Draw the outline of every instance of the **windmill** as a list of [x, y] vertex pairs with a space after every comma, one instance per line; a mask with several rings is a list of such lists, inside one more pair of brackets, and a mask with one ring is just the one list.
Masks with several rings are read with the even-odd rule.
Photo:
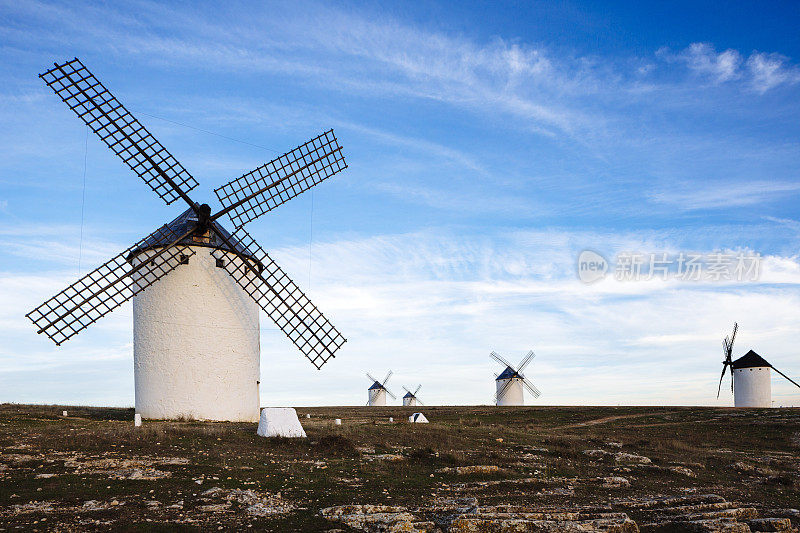
[[799, 384], [777, 369], [753, 350], [749, 350], [745, 355], [735, 360], [731, 360], [733, 342], [739, 325], [735, 323], [733, 333], [730, 338], [726, 337], [723, 341], [723, 345], [725, 357], [723, 361], [723, 369], [718, 390], [718, 398], [721, 388], [721, 384], [727, 367], [731, 367], [731, 389], [734, 396], [734, 407], [772, 407], [771, 392], [771, 379], [770, 370], [773, 370], [799, 388]]
[[421, 384], [412, 392], [403, 385], [403, 389], [407, 392], [403, 397], [403, 406], [410, 406], [423, 405], [417, 396], [418, 393], [422, 386]]
[[387, 393], [392, 399], [396, 399], [396, 396], [385, 386], [393, 373], [390, 369], [382, 382], [379, 381], [367, 372], [366, 375], [372, 383], [368, 390], [368, 399], [367, 406], [386, 406], [386, 399]]
[[495, 375], [496, 388], [495, 399], [496, 405], [500, 406], [507, 405], [524, 405], [524, 393], [523, 388], [528, 390], [534, 397], [538, 398], [541, 393], [521, 372], [528, 366], [535, 356], [533, 351], [528, 352], [515, 369], [513, 365], [497, 353], [493, 351], [490, 355], [493, 359], [505, 367], [502, 373]]
[[[718, 399], [721, 391], [721, 385], [727, 368], [732, 366], [732, 353], [733, 345], [738, 329], [738, 323], [734, 323], [733, 331], [730, 337], [726, 336], [723, 340], [723, 349], [724, 359], [722, 363], [723, 364], [723, 368], [718, 388], [718, 393], [717, 397]], [[731, 373], [731, 392], [734, 393], [733, 373], [733, 369], [731, 368], [730, 375]]]
[[[222, 208], [213, 215], [210, 205], [197, 203], [187, 194], [199, 184], [185, 169], [76, 57], [39, 75], [73, 112], [168, 205], [180, 199], [189, 206], [186, 211], [25, 315], [58, 346], [127, 301], [133, 298], [135, 399], [137, 413], [146, 418], [174, 418], [185, 416], [199, 419], [259, 421], [259, 311], [260, 307], [319, 370], [347, 341], [245, 229], [244, 225], [346, 168], [341, 149], [332, 129], [287, 153], [215, 190]], [[219, 222], [227, 214], [235, 230], [229, 233]]]

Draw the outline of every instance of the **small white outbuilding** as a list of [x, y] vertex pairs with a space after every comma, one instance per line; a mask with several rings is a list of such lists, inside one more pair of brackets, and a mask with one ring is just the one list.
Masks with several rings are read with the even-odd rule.
[[409, 422], [412, 423], [429, 423], [428, 419], [427, 419], [423, 413], [413, 413], [409, 418]]
[[300, 423], [295, 408], [262, 408], [257, 433], [259, 436], [268, 437], [306, 438], [306, 434]]

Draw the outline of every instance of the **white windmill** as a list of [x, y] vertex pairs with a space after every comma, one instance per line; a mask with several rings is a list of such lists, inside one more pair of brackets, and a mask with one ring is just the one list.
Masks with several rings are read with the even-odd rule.
[[506, 368], [499, 374], [495, 373], [496, 390], [495, 397], [496, 406], [524, 405], [524, 389], [527, 389], [533, 396], [538, 398], [541, 393], [535, 386], [526, 379], [522, 372], [530, 363], [535, 356], [534, 351], [529, 351], [516, 368], [501, 356], [494, 351], [489, 355]]
[[718, 399], [720, 394], [722, 381], [728, 367], [731, 367], [731, 389], [734, 396], [734, 407], [757, 407], [764, 408], [772, 406], [771, 393], [771, 379], [770, 370], [773, 370], [796, 386], [800, 387], [800, 385], [778, 370], [753, 350], [749, 350], [745, 355], [732, 361], [732, 353], [733, 345], [738, 328], [738, 323], [735, 323], [732, 335], [723, 339], [723, 349], [725, 358], [723, 362], [723, 369], [718, 388]]
[[[26, 315], [38, 329], [59, 345], [129, 300], [133, 299], [133, 348], [136, 412], [145, 418], [193, 418], [205, 420], [258, 421], [260, 365], [259, 308], [263, 310], [318, 369], [346, 342], [344, 338], [246, 231], [243, 226], [347, 167], [332, 130], [215, 190], [223, 209], [213, 214], [208, 204], [198, 204], [187, 194], [199, 184], [77, 58], [55, 66], [39, 77], [168, 205], [179, 199], [187, 203], [190, 209], [73, 284]], [[229, 232], [219, 224], [224, 214], [233, 222], [234, 232]]]
[[387, 393], [392, 399], [396, 399], [396, 396], [385, 386], [393, 373], [390, 369], [382, 383], [368, 373], [365, 374], [372, 383], [368, 390], [368, 399], [367, 406], [386, 406], [386, 399]]
[[404, 385], [403, 388], [406, 392], [402, 399], [403, 401], [403, 406], [412, 406], [423, 405], [421, 401], [419, 400], [417, 395], [422, 386], [421, 384], [414, 390], [416, 391], [412, 392], [407, 388]]

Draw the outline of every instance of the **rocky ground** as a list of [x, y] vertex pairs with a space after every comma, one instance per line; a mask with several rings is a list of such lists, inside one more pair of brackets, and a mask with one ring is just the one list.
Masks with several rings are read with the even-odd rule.
[[745, 410], [698, 408], [527, 407], [523, 408], [467, 407], [420, 408], [432, 423], [418, 426], [404, 422], [412, 410], [401, 408], [297, 408], [309, 439], [295, 440], [258, 438], [255, 424], [145, 421], [144, 427], [134, 428], [132, 409], [7, 405], [0, 405], [0, 530], [224, 530], [413, 532], [656, 531], [800, 531], [800, 409]]

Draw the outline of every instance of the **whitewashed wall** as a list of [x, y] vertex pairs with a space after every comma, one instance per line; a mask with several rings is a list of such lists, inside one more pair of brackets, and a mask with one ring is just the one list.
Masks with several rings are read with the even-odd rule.
[[258, 422], [260, 365], [259, 309], [255, 302], [239, 287], [223, 268], [218, 268], [209, 247], [191, 247], [195, 252], [187, 265], [181, 265], [135, 298], [133, 304], [135, 399], [136, 411], [145, 418], [168, 419], [187, 417], [204, 420], [243, 421]]
[[754, 367], [752, 368], [743, 368], [733, 370], [734, 380], [734, 407], [771, 407], [771, 373], [769, 367]]
[[370, 406], [386, 406], [386, 393], [385, 389], [368, 389], [368, 398]]
[[[496, 389], [498, 396], [497, 401], [497, 405], [524, 405], [524, 393], [522, 379], [514, 378], [510, 380], [496, 380]], [[501, 396], [500, 391], [502, 388], [508, 381], [512, 381], [505, 389], [504, 393]]]

